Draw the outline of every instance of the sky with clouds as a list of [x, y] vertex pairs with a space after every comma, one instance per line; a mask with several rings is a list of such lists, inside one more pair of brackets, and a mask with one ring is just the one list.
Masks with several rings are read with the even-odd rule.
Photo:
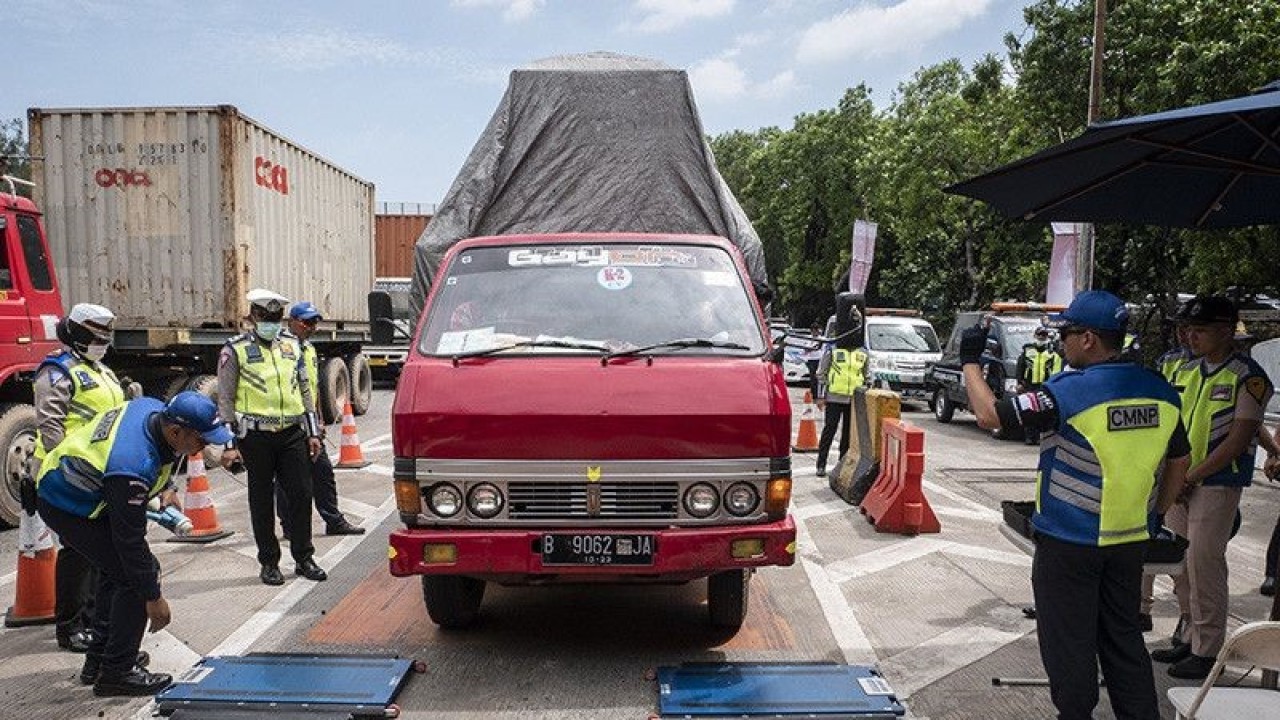
[[538, 59], [559, 54], [604, 51], [648, 57], [688, 70], [706, 133], [790, 126], [797, 114], [833, 107], [846, 89], [865, 81], [881, 107], [890, 103], [895, 87], [920, 67], [955, 57], [969, 64], [986, 52], [1002, 53], [1004, 33], [1024, 34], [1023, 0], [400, 0], [335, 1], [215, 0], [7, 0], [0, 119], [25, 117], [27, 108], [228, 104], [377, 185], [378, 200], [439, 203], [502, 96], [509, 71]]

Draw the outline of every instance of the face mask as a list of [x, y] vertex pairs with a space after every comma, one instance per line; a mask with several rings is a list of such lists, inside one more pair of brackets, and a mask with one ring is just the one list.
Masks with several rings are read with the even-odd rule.
[[85, 353], [86, 358], [94, 362], [98, 362], [102, 360], [110, 346], [110, 343], [92, 343], [87, 346]]
[[271, 342], [277, 339], [281, 332], [283, 325], [279, 322], [260, 321], [255, 324], [255, 331], [258, 336], [265, 341]]

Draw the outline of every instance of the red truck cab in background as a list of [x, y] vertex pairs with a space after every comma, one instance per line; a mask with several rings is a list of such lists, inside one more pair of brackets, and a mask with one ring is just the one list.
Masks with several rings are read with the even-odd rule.
[[516, 585], [562, 583], [678, 583], [707, 577], [710, 621], [717, 626], [738, 628], [746, 615], [750, 575], [757, 567], [795, 562], [795, 525], [789, 514], [791, 408], [780, 364], [769, 346], [767, 328], [737, 248], [723, 238], [683, 235], [567, 234], [473, 238], [454, 245], [439, 266], [392, 409], [396, 499], [404, 528], [390, 534], [390, 571], [397, 576], [421, 575], [426, 608], [433, 621], [448, 628], [468, 625], [479, 610], [486, 582]]
[[0, 256], [0, 451], [4, 452], [3, 479], [0, 489], [0, 521], [16, 526], [21, 507], [19, 497], [20, 482], [27, 469], [27, 462], [34, 452], [36, 426], [31, 383], [36, 369], [45, 356], [60, 348], [54, 327], [64, 311], [55, 272], [51, 262], [40, 212], [32, 201], [17, 194], [14, 184], [25, 181], [0, 175], [0, 240], [4, 244]]

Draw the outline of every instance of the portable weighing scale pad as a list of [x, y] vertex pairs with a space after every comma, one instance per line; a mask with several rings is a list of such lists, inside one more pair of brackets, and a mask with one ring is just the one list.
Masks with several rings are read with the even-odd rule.
[[657, 672], [659, 691], [659, 714], [665, 718], [723, 718], [800, 716], [825, 719], [846, 718], [853, 720], [893, 720], [906, 714], [890, 686], [873, 668], [832, 663], [685, 663], [678, 667], [660, 667]]

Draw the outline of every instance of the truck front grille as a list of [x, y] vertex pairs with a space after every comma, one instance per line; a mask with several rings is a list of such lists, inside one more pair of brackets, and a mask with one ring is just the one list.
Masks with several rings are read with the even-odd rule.
[[513, 520], [548, 520], [594, 518], [609, 519], [643, 519], [652, 520], [677, 519], [679, 511], [679, 484], [675, 482], [652, 481], [646, 482], [604, 482], [598, 483], [543, 481], [513, 481], [508, 484], [509, 497], [508, 517]]

